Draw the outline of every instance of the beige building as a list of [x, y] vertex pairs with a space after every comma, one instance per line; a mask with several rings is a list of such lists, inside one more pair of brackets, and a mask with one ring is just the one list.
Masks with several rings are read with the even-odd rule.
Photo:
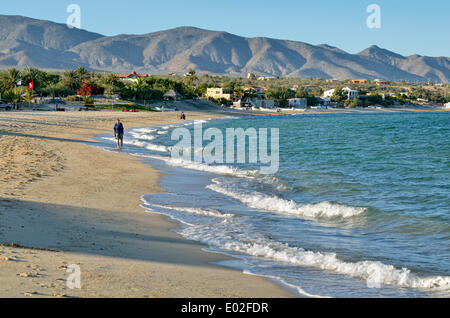
[[232, 100], [233, 99], [233, 95], [230, 89], [226, 88], [207, 88], [206, 97], [209, 98], [219, 99], [223, 98], [228, 100]]
[[353, 84], [366, 84], [368, 81], [365, 79], [353, 79], [349, 81]]
[[136, 82], [138, 78], [146, 78], [150, 75], [146, 74], [139, 74], [134, 71], [129, 74], [115, 74], [115, 77], [118, 79], [125, 81]]

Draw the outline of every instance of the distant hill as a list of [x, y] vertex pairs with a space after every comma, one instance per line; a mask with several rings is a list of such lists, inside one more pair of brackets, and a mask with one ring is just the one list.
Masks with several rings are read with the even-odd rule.
[[185, 73], [190, 67], [201, 73], [241, 76], [251, 73], [289, 77], [316, 77], [342, 79], [357, 78], [393, 80], [448, 82], [450, 78], [450, 61], [448, 57], [405, 56], [374, 46], [368, 48], [357, 54], [350, 54], [338, 48], [323, 44], [317, 46], [301, 42], [264, 38], [245, 38], [225, 32], [204, 30], [192, 27], [183, 27], [141, 35], [131, 35], [103, 36], [99, 34], [77, 29], [71, 29], [63, 24], [17, 16], [0, 15], [0, 67], [19, 67], [32, 66], [49, 69], [68, 69], [81, 65], [92, 70], [126, 72], [133, 70], [150, 73]]
[[74, 61], [77, 57], [68, 50], [81, 43], [94, 40], [103, 36], [98, 34], [76, 29], [69, 29], [65, 24], [61, 24], [40, 20], [17, 16], [10, 16], [0, 15], [0, 66], [15, 66], [19, 67], [32, 66], [51, 69], [64, 69], [73, 67], [77, 64]]

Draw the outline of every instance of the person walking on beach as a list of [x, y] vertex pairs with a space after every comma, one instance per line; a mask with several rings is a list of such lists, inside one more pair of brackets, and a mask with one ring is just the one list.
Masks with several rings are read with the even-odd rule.
[[115, 125], [114, 126], [114, 137], [116, 138], [117, 142], [117, 149], [121, 149], [123, 146], [124, 127], [119, 118], [117, 121]]

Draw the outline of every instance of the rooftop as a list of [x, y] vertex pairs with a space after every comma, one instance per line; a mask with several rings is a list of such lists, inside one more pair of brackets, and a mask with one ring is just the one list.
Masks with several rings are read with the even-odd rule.
[[140, 73], [142, 74], [137, 73], [134, 71], [129, 74], [115, 74], [116, 78], [143, 78], [148, 77], [148, 74]]

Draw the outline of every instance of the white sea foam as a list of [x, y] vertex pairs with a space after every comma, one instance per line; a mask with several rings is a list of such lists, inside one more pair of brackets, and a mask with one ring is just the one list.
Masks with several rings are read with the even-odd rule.
[[144, 133], [152, 133], [156, 131], [158, 129], [154, 128], [135, 128], [130, 131], [143, 134]]
[[[161, 152], [169, 152], [169, 149], [165, 146], [161, 145], [157, 145], [146, 141], [135, 139], [125, 139], [124, 142], [125, 145], [131, 145], [147, 149], [147, 150], [151, 150]], [[106, 137], [104, 139], [109, 141], [116, 142], [114, 138]]]
[[[168, 216], [172, 218], [172, 219], [181, 223], [187, 226], [196, 226], [180, 218], [178, 218], [172, 215], [162, 212], [158, 210], [155, 210], [147, 204], [142, 204], [141, 207], [143, 207], [148, 212], [155, 213]], [[143, 198], [142, 200], [145, 202], [146, 202]]]
[[152, 204], [144, 200], [146, 204], [152, 207], [165, 209], [170, 210], [174, 210], [183, 212], [188, 213], [200, 215], [209, 216], [220, 218], [231, 218], [235, 216], [232, 214], [226, 214], [222, 213], [219, 211], [211, 209], [196, 208], [188, 207], [171, 206], [167, 205]]
[[[336, 273], [359, 279], [365, 280], [368, 286], [379, 287], [386, 285], [418, 289], [426, 291], [450, 291], [450, 276], [436, 276], [420, 277], [406, 268], [399, 269], [391, 265], [376, 261], [366, 261], [350, 262], [339, 259], [335, 253], [316, 252], [305, 250], [299, 247], [292, 247], [285, 243], [276, 242], [261, 236], [253, 230], [250, 224], [239, 222], [243, 218], [226, 218], [221, 222], [210, 224], [192, 224], [190, 220], [180, 219], [172, 214], [153, 210], [148, 205], [143, 205], [148, 211], [165, 214], [187, 225], [181, 232], [184, 237], [201, 242], [208, 245], [222, 250], [278, 262], [295, 266], [307, 267]], [[298, 291], [306, 295], [305, 291], [300, 288]], [[291, 284], [295, 289], [300, 287]]]
[[254, 191], [249, 192], [233, 189], [225, 184], [221, 184], [217, 179], [213, 179], [214, 184], [209, 185], [207, 188], [214, 191], [236, 199], [247, 205], [248, 207], [260, 210], [296, 216], [308, 219], [314, 219], [347, 218], [362, 214], [367, 209], [360, 207], [353, 207], [339, 204], [335, 204], [328, 202], [323, 202], [315, 204], [300, 204], [292, 200], [287, 200], [273, 195], [269, 195]]
[[192, 161], [185, 160], [178, 158], [166, 157], [154, 155], [144, 155], [147, 157], [155, 159], [162, 160], [171, 166], [184, 168], [187, 169], [208, 172], [216, 174], [225, 175], [235, 176], [240, 177], [251, 177], [257, 173], [257, 170], [244, 170], [224, 165], [210, 165], [203, 163], [199, 163]]
[[248, 270], [243, 270], [244, 274], [258, 276], [262, 276], [270, 279], [279, 281], [282, 284], [297, 291], [300, 294], [310, 298], [329, 298], [331, 297], [312, 294], [311, 294], [307, 292], [302, 288], [301, 287], [287, 282], [283, 279], [277, 276], [262, 274], [255, 274]]
[[176, 124], [173, 124], [172, 127], [187, 126], [193, 126], [195, 124], [204, 124], [212, 120], [212, 118], [207, 118], [209, 119], [195, 120], [191, 120]]
[[151, 143], [146, 143], [148, 144], [144, 147], [148, 150], [152, 150], [160, 152], [169, 152], [169, 150], [166, 146], [153, 144]]
[[[182, 233], [185, 237], [228, 251], [236, 252], [297, 266], [309, 267], [332, 272], [364, 280], [371, 286], [391, 285], [395, 286], [427, 290], [443, 291], [450, 290], [450, 276], [440, 276], [420, 277], [413, 273], [407, 268], [398, 269], [393, 266], [377, 261], [370, 261], [348, 262], [341, 260], [333, 253], [326, 253], [309, 251], [296, 247], [292, 247], [287, 244], [270, 241], [266, 239], [253, 237], [250, 233], [242, 233], [242, 227], [239, 227], [239, 231], [234, 230], [234, 233], [219, 226], [200, 226], [196, 225], [184, 229]], [[225, 224], [229, 230], [230, 223]]]
[[131, 131], [129, 134], [134, 138], [140, 140], [152, 140], [156, 139], [156, 136], [152, 135], [148, 132]]
[[149, 141], [157, 139], [156, 138], [156, 137], [152, 135], [138, 135], [140, 136], [135, 136], [136, 139], [141, 140], [145, 140]]
[[201, 124], [206, 123], [212, 119], [204, 119], [202, 120], [196, 120], [191, 123], [193, 124]]

